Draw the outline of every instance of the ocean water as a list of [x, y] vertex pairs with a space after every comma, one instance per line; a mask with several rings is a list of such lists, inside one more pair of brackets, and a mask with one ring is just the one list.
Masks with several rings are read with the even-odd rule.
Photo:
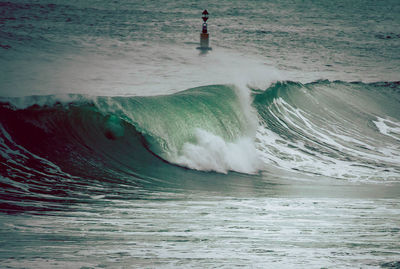
[[[308, 1], [133, 1], [20, 0], [0, 2], [0, 268], [396, 268], [400, 268], [400, 3], [396, 0]], [[211, 51], [197, 51], [202, 23], [201, 14], [205, 8], [211, 13], [208, 22]]]

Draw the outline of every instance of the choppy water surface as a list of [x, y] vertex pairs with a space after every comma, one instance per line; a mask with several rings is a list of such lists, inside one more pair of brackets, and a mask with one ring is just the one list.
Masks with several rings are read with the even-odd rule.
[[[326, 267], [345, 268], [353, 267], [374, 268], [397, 259], [399, 246], [398, 235], [399, 204], [397, 198], [380, 199], [340, 197], [344, 187], [337, 187], [337, 196], [309, 198], [292, 196], [274, 191], [273, 197], [221, 197], [216, 193], [208, 194], [200, 193], [188, 195], [153, 193], [151, 199], [119, 200], [98, 197], [88, 205], [71, 206], [66, 212], [58, 212], [35, 215], [16, 215], [10, 223], [9, 217], [2, 215], [1, 239], [7, 242], [7, 247], [1, 254], [3, 266], [16, 267], [51, 267], [55, 268], [76, 267], [100, 268], [105, 267], [220, 267], [227, 268], [249, 266], [260, 268], [280, 266], [287, 268], [309, 267], [314, 268]], [[289, 188], [272, 185], [272, 189]], [[353, 188], [355, 196], [359, 188]]]
[[[0, 268], [172, 268], [176, 267], [215, 268], [249, 267], [254, 268], [392, 268], [400, 267], [400, 41], [400, 4], [396, 1], [221, 1], [217, 3], [176, 1], [152, 1], [147, 3], [126, 1], [19, 1], [0, 2]], [[205, 7], [210, 11], [209, 28], [213, 50], [204, 55], [196, 50], [201, 26], [200, 14]]]

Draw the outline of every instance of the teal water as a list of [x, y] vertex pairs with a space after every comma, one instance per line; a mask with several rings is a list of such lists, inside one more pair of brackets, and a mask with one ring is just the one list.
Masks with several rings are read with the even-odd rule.
[[[0, 2], [0, 268], [235, 268], [398, 268], [400, 261], [400, 184], [400, 67], [399, 1], [221, 1], [217, 3], [177, 1], [172, 2], [90, 1], [21, 1]], [[197, 51], [201, 21], [200, 14], [205, 7], [210, 13], [209, 26], [211, 51], [205, 54]]]

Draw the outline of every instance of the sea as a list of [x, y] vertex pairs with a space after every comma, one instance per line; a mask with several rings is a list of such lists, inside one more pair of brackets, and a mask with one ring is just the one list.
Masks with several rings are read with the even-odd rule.
[[[400, 268], [400, 0], [223, 0], [219, 1], [159, 0], [9, 0], [0, 2], [0, 268], [375, 268]], [[204, 9], [209, 12], [208, 29], [211, 50], [198, 50]]]

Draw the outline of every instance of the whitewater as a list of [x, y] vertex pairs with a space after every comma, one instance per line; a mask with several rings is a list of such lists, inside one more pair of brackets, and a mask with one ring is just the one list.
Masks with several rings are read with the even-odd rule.
[[[400, 61], [399, 2], [390, 0], [377, 2], [367, 0], [310, 2], [304, 1], [222, 1], [217, 3], [177, 1], [170, 2], [106, 1], [17, 0], [0, 3], [0, 267], [9, 268], [239, 268], [398, 268], [400, 264]], [[201, 13], [206, 7], [210, 13], [209, 26], [211, 51], [205, 53], [197, 50], [201, 25]]]

